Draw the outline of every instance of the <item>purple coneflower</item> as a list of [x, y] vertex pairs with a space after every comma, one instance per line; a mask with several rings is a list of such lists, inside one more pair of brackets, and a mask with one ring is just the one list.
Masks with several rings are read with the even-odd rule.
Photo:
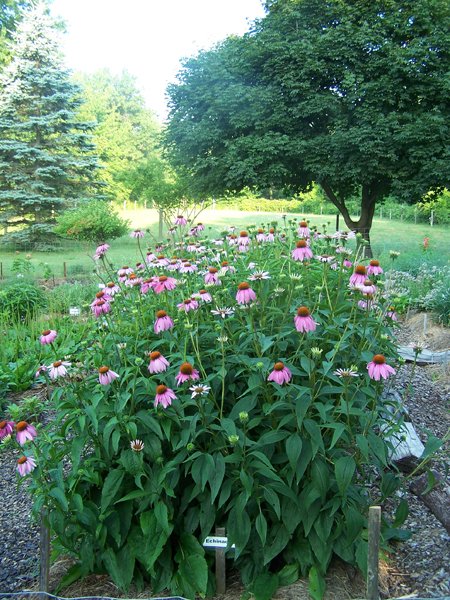
[[139, 239], [144, 237], [145, 233], [145, 232], [139, 229], [136, 229], [130, 233], [130, 237]]
[[11, 434], [14, 428], [15, 423], [12, 421], [2, 420], [4, 421], [0, 421], [0, 440], [7, 436]]
[[163, 275], [154, 279], [153, 283], [150, 284], [156, 294], [160, 294], [164, 291], [170, 291], [174, 290], [177, 284], [177, 279]]
[[117, 272], [119, 277], [125, 277], [130, 274], [133, 273], [133, 269], [130, 267], [126, 265], [127, 266], [122, 266]]
[[47, 330], [43, 331], [40, 338], [40, 343], [43, 345], [50, 344], [55, 340], [57, 336], [57, 332], [55, 330], [51, 330], [47, 329]]
[[108, 282], [105, 287], [104, 290], [107, 295], [111, 297], [112, 297], [121, 290], [120, 289], [120, 288], [116, 283], [112, 282]]
[[66, 367], [70, 366], [71, 364], [70, 362], [58, 360], [54, 362], [48, 366], [49, 374], [50, 379], [55, 380], [59, 377], [63, 377], [67, 375], [67, 371]]
[[36, 463], [33, 457], [22, 456], [18, 459], [17, 464], [17, 470], [22, 477], [28, 474], [36, 468]]
[[302, 306], [297, 309], [297, 314], [294, 319], [296, 330], [300, 332], [304, 332], [315, 331], [317, 325], [310, 315], [310, 312], [308, 308], [304, 306]]
[[194, 398], [198, 396], [203, 396], [208, 394], [211, 388], [209, 386], [202, 384], [198, 384], [193, 386], [192, 385], [189, 389], [192, 393], [190, 398]]
[[396, 312], [395, 311], [394, 307], [390, 307], [388, 311], [386, 312], [386, 316], [394, 321], [398, 321], [398, 316]]
[[133, 287], [140, 286], [143, 281], [142, 277], [138, 277], [135, 273], [133, 273], [129, 275], [129, 276], [125, 281], [125, 286], [130, 288]]
[[150, 362], [148, 366], [149, 373], [160, 373], [166, 371], [168, 366], [170, 365], [166, 358], [158, 351], [154, 351], [149, 354]]
[[256, 236], [256, 241], [260, 243], [266, 241], [266, 235], [264, 229], [260, 228], [259, 228], [257, 233]]
[[217, 285], [217, 286], [221, 285], [221, 282], [218, 275], [218, 269], [214, 267], [209, 267], [208, 269], [208, 273], [205, 275], [204, 280], [205, 284], [213, 285]]
[[236, 295], [236, 300], [238, 304], [248, 304], [252, 302], [252, 301], [256, 301], [256, 296], [255, 292], [251, 289], [249, 284], [247, 282], [243, 282], [238, 285], [238, 291]]
[[200, 223], [197, 223], [196, 227], [198, 231], [203, 231], [205, 228], [204, 224], [202, 222], [198, 222]]
[[187, 219], [182, 215], [178, 215], [175, 220], [174, 224], [179, 226], [183, 226], [187, 224]]
[[303, 261], [306, 259], [312, 258], [313, 254], [311, 250], [308, 246], [306, 239], [303, 239], [296, 242], [296, 247], [291, 254], [293, 259], [299, 261]]
[[156, 387], [156, 394], [154, 402], [154, 406], [157, 407], [160, 403], [164, 408], [165, 409], [172, 404], [172, 400], [176, 399], [176, 395], [173, 390], [169, 388], [165, 385], [161, 384]]
[[298, 228], [297, 233], [299, 237], [308, 238], [310, 237], [310, 229], [309, 229], [307, 221], [301, 221]]
[[273, 243], [275, 240], [275, 230], [274, 228], [270, 228], [268, 233], [266, 236], [266, 241], [270, 243]]
[[103, 366], [98, 369], [99, 375], [99, 380], [100, 384], [104, 385], [108, 385], [120, 376], [115, 372], [111, 370], [108, 366]]
[[350, 285], [355, 286], [362, 285], [366, 279], [367, 274], [365, 265], [357, 265], [355, 268], [354, 272], [350, 278], [350, 282], [349, 280]]
[[292, 374], [290, 370], [285, 366], [283, 362], [280, 361], [275, 363], [273, 370], [268, 377], [268, 381], [272, 381], [280, 385], [287, 383], [291, 380]]
[[95, 252], [95, 256], [99, 258], [101, 258], [110, 248], [110, 246], [106, 243], [102, 243], [98, 245]]
[[207, 290], [203, 289], [199, 291], [197, 295], [196, 293], [195, 296], [202, 300], [204, 302], [208, 302], [206, 303], [212, 302], [212, 297], [210, 293]]
[[147, 263], [149, 263], [153, 262], [156, 258], [156, 256], [153, 252], [149, 251], [147, 251], [145, 259]]
[[226, 274], [227, 272], [234, 273], [236, 270], [237, 269], [233, 266], [231, 264], [230, 266], [228, 261], [223, 261], [221, 264], [221, 268], [220, 273], [222, 274]]
[[356, 286], [364, 295], [368, 296], [372, 296], [376, 293], [377, 289], [373, 282], [369, 279], [365, 279], [363, 283]]
[[165, 310], [159, 310], [156, 314], [156, 319], [154, 325], [154, 332], [159, 333], [163, 331], [171, 329], [174, 325], [173, 321], [167, 314]]
[[185, 262], [179, 269], [180, 273], [193, 273], [198, 270], [198, 266], [189, 262]]
[[95, 300], [91, 305], [91, 309], [95, 317], [99, 317], [103, 314], [108, 314], [111, 310], [111, 306], [109, 302], [103, 299], [98, 299], [100, 300]]
[[187, 298], [182, 302], [176, 305], [179, 310], [183, 310], [186, 312], [188, 312], [192, 310], [197, 310], [199, 306], [199, 303], [193, 298]]
[[131, 450], [138, 453], [142, 451], [143, 450], [145, 445], [143, 441], [138, 439], [136, 439], [130, 442], [130, 444]]
[[386, 363], [386, 360], [384, 356], [380, 354], [378, 354], [373, 357], [372, 361], [367, 364], [367, 368], [369, 377], [377, 381], [379, 381], [381, 378], [386, 379], [392, 374], [396, 373], [395, 369]]
[[37, 432], [34, 426], [30, 425], [25, 421], [21, 421], [16, 424], [16, 429], [17, 433], [16, 436], [16, 440], [20, 445], [24, 445], [28, 439], [31, 441], [37, 436]]
[[367, 268], [367, 275], [379, 275], [383, 273], [383, 269], [380, 266], [380, 264], [378, 260], [371, 260], [368, 267]]
[[194, 381], [200, 379], [199, 372], [188, 362], [184, 362], [180, 367], [179, 372], [176, 377], [177, 385], [178, 386], [187, 381], [192, 380]]

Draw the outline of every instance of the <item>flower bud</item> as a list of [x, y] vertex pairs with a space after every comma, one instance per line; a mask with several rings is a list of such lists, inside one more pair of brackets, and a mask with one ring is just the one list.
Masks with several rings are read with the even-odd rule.
[[136, 357], [134, 361], [135, 365], [138, 366], [143, 366], [141, 365], [145, 362], [144, 361], [142, 358], [138, 357]]
[[239, 419], [241, 423], [247, 423], [248, 421], [249, 416], [247, 412], [243, 411], [239, 413]]
[[186, 448], [188, 452], [192, 452], [195, 448], [195, 445], [191, 442], [187, 444]]
[[232, 446], [235, 446], [239, 441], [239, 436], [235, 435], [230, 435], [229, 437], [228, 435], [228, 440]]

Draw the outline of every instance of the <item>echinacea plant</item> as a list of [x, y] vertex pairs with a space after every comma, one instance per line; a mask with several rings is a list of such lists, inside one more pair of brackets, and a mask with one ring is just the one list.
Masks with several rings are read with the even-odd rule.
[[[202, 541], [218, 527], [225, 527], [230, 546], [235, 545], [232, 558], [246, 586], [271, 571], [284, 583], [310, 573], [322, 579], [333, 555], [364, 570], [367, 550], [367, 506], [395, 493], [401, 480], [387, 469], [390, 450], [387, 434], [400, 426], [397, 409], [387, 410], [381, 395], [385, 379], [394, 377], [397, 358], [392, 332], [395, 325], [390, 299], [379, 284], [383, 268], [373, 260], [368, 269], [363, 260], [349, 261], [354, 236], [343, 233], [331, 236], [311, 231], [306, 221], [279, 226], [248, 227], [238, 235], [228, 231], [219, 239], [202, 238], [203, 228], [187, 229], [187, 219], [178, 214], [167, 245], [149, 248], [143, 260], [138, 255], [136, 271], [127, 265], [115, 271], [103, 260], [105, 288], [93, 300], [82, 343], [68, 361], [57, 359], [41, 375], [51, 379], [56, 417], [36, 440], [40, 476], [33, 479], [36, 507], [47, 506], [54, 537], [79, 561], [67, 577], [107, 571], [118, 586], [126, 590], [132, 581], [149, 581], [155, 594], [164, 589], [190, 598], [214, 593], [213, 559], [203, 551]], [[34, 468], [31, 458], [20, 462], [22, 475]], [[6, 421], [0, 424], [0, 435], [7, 435], [11, 427]], [[404, 508], [397, 514], [396, 525], [400, 524]], [[46, 344], [50, 335], [51, 329], [43, 333]], [[136, 244], [143, 238], [135, 231]]]

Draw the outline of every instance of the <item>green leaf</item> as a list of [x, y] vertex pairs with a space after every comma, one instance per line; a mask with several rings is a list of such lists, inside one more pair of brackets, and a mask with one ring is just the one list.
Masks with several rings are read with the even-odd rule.
[[225, 463], [223, 455], [219, 452], [214, 455], [214, 463], [215, 467], [212, 475], [209, 479], [209, 483], [211, 491], [211, 502], [214, 502], [215, 499], [220, 490], [225, 474]]
[[105, 512], [112, 502], [114, 498], [118, 492], [122, 482], [124, 475], [124, 471], [117, 469], [109, 472], [104, 482], [102, 490], [101, 501], [101, 513]]
[[257, 516], [255, 522], [255, 527], [258, 534], [261, 540], [262, 545], [264, 546], [266, 542], [267, 532], [267, 521], [261, 511]]
[[356, 464], [352, 456], [343, 456], [335, 461], [335, 473], [336, 481], [340, 492], [343, 496], [347, 493], [347, 489], [351, 482], [356, 469]]
[[53, 487], [50, 491], [50, 496], [56, 499], [63, 511], [67, 512], [68, 510], [68, 503], [65, 495], [63, 490], [60, 488]]
[[299, 458], [302, 450], [302, 441], [300, 437], [297, 433], [293, 433], [286, 441], [286, 453], [291, 467], [295, 472], [297, 464]]
[[290, 535], [284, 524], [280, 523], [272, 527], [270, 533], [268, 541], [264, 549], [264, 565], [268, 564], [271, 560], [278, 556], [284, 549], [288, 543], [290, 539]]
[[279, 499], [277, 494], [269, 487], [265, 487], [263, 493], [264, 497], [268, 503], [274, 510], [278, 519], [280, 519], [281, 515], [281, 508]]
[[407, 500], [402, 499], [399, 504], [396, 510], [394, 518], [393, 527], [399, 527], [403, 525], [407, 518], [409, 513], [409, 509]]
[[322, 574], [321, 574], [316, 566], [312, 566], [309, 572], [309, 593], [312, 599], [313, 600], [323, 600], [326, 589], [326, 585], [325, 580]]
[[430, 433], [425, 446], [425, 448], [420, 458], [423, 459], [427, 458], [433, 454], [440, 449], [444, 441], [431, 434]]
[[206, 595], [208, 579], [208, 567], [205, 558], [198, 554], [193, 555], [188, 555], [183, 558], [179, 565], [179, 570], [182, 580], [186, 581], [195, 591], [195, 593], [204, 596]]
[[254, 581], [252, 586], [252, 590], [255, 600], [271, 600], [271, 599], [277, 590], [279, 585], [279, 579], [278, 575], [267, 572], [262, 574], [258, 575]]
[[279, 586], [286, 586], [291, 585], [296, 582], [299, 578], [299, 568], [295, 563], [290, 565], [285, 565], [278, 574], [279, 580]]

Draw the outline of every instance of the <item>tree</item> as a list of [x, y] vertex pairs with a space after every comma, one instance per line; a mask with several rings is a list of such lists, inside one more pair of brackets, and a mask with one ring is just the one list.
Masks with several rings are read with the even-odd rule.
[[30, 8], [34, 4], [33, 0], [2, 0], [0, 3], [0, 70], [11, 58], [7, 42], [11, 41], [11, 37], [23, 15], [24, 11]]
[[3, 241], [29, 247], [47, 247], [53, 239], [52, 228], [58, 212], [79, 202], [91, 198], [98, 184], [94, 179], [98, 165], [90, 132], [93, 124], [80, 121], [75, 114], [81, 102], [79, 88], [70, 82], [68, 71], [64, 69], [59, 52], [55, 24], [47, 14], [45, 6], [41, 3], [27, 13], [14, 36], [13, 59], [1, 76], [0, 105], [0, 221], [6, 230], [14, 228], [3, 236]]
[[[169, 88], [170, 108], [167, 142], [174, 163], [185, 168], [198, 188], [215, 193], [241, 189], [245, 186], [283, 187], [287, 190], [306, 190], [314, 181], [320, 183], [328, 198], [342, 214], [348, 227], [361, 233], [370, 244], [369, 234], [376, 204], [389, 194], [408, 202], [416, 202], [427, 192], [441, 190], [449, 181], [449, 140], [448, 70], [450, 49], [450, 6], [446, 0], [349, 0], [270, 0], [266, 3], [267, 15], [243, 38], [230, 38], [216, 48], [187, 61], [177, 83]], [[349, 198], [359, 194], [361, 205], [359, 219], [352, 219], [346, 204]]]

